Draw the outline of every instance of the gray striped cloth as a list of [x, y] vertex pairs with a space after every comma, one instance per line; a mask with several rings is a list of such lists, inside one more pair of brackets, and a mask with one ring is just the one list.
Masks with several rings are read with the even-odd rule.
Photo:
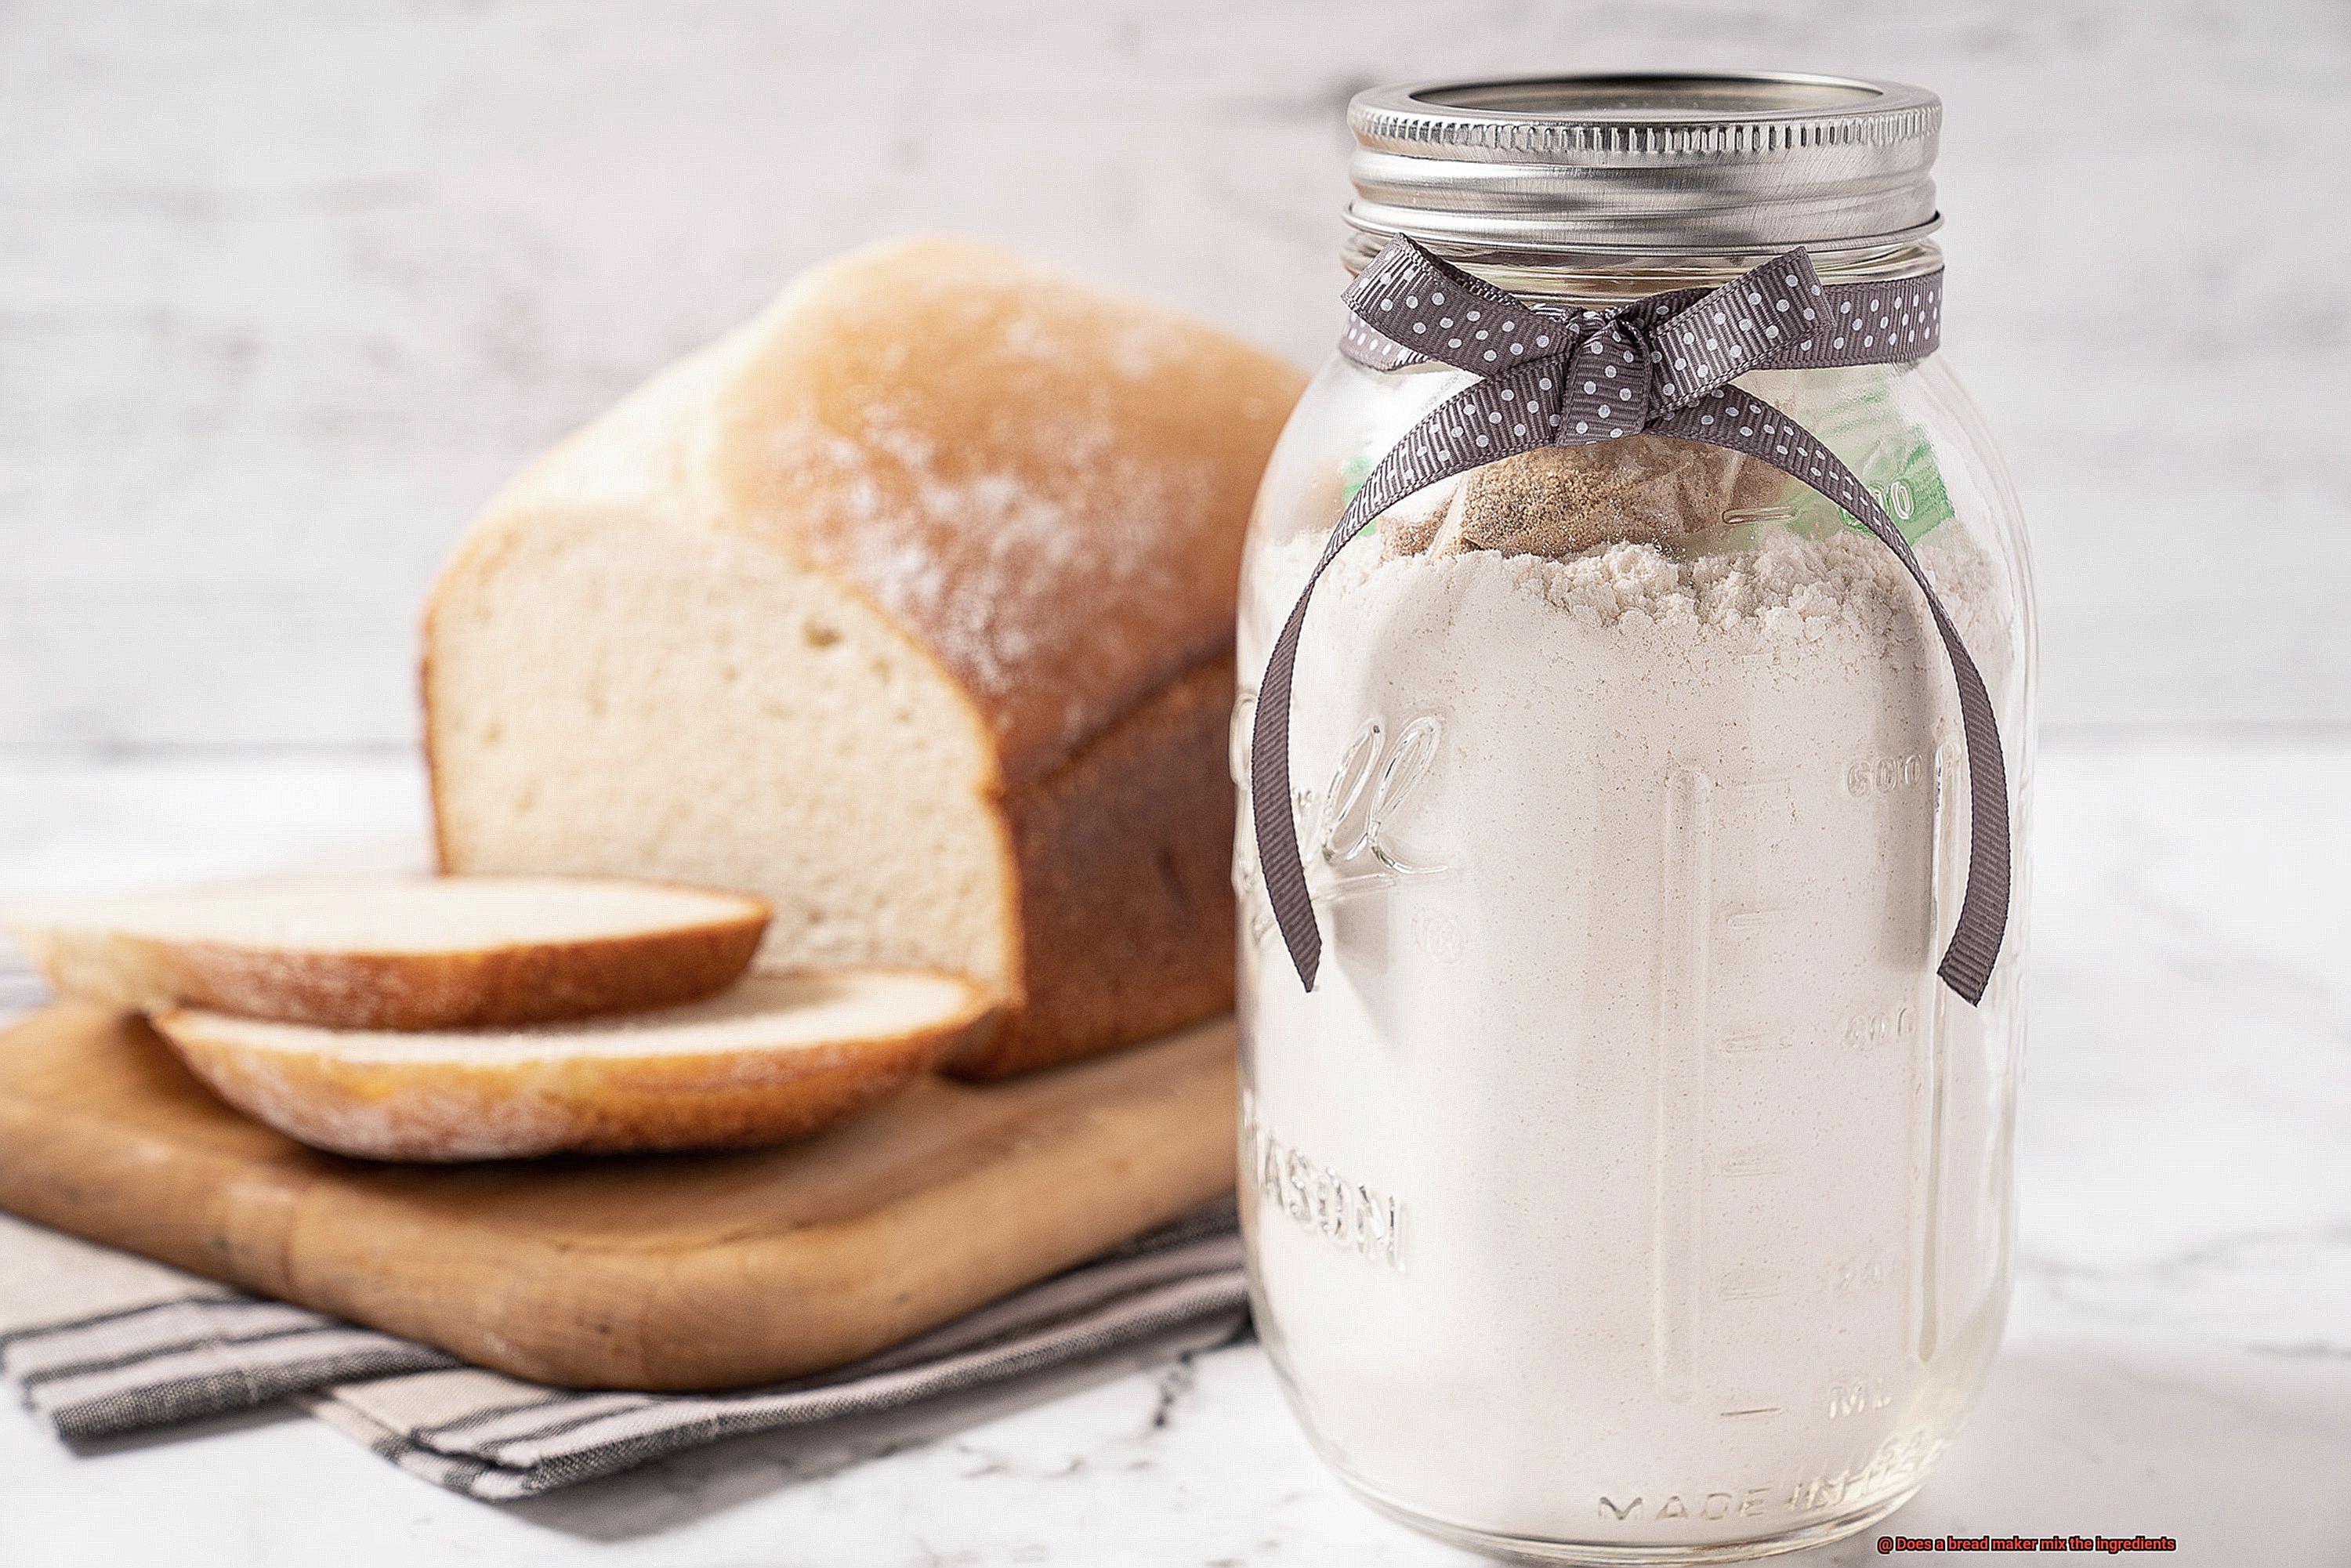
[[830, 1374], [755, 1390], [715, 1395], [584, 1392], [536, 1385], [459, 1363], [440, 1351], [297, 1307], [247, 1296], [162, 1266], [0, 1215], [0, 1370], [32, 1412], [68, 1440], [119, 1435], [289, 1398], [418, 1477], [485, 1500], [510, 1500], [602, 1476], [736, 1435], [822, 1425], [987, 1393], [1014, 1396], [1084, 1368], [1109, 1372], [1227, 1343], [1247, 1330], [1248, 1307], [1234, 1218], [1228, 1207], [1183, 1221], [865, 1361]]
[[[0, 1214], [0, 1375], [17, 1388], [26, 1408], [69, 1441], [134, 1432], [287, 1399], [413, 1474], [482, 1500], [511, 1500], [593, 1479], [734, 1436], [788, 1428], [842, 1430], [856, 1417], [933, 1408], [951, 1423], [957, 1411], [1047, 1396], [1081, 1375], [1102, 1375], [1227, 1343], [1248, 1331], [1248, 1304], [1234, 1213], [1229, 1203], [1170, 1226], [852, 1367], [774, 1386], [716, 1396], [578, 1391], [533, 1385], [460, 1363], [439, 1350], [285, 1303], [255, 1298], [168, 1267]], [[37, 980], [12, 973], [0, 955], [0, 1019], [43, 1000]]]

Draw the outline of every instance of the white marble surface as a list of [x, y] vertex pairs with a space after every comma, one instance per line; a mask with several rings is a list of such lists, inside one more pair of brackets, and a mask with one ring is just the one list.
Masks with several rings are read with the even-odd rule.
[[[1983, 1406], [1920, 1498], [1886, 1527], [1914, 1536], [1990, 1532], [2171, 1535], [2181, 1563], [2295, 1568], [2351, 1564], [2351, 967], [2344, 965], [2351, 841], [2336, 813], [2351, 791], [2351, 741], [2220, 745], [2056, 746], [2041, 769], [2033, 1030], [2020, 1136], [2022, 1263], [2011, 1337]], [[187, 1568], [391, 1568], [425, 1563], [691, 1568], [790, 1564], [1436, 1564], [1467, 1560], [1384, 1522], [1347, 1498], [1306, 1453], [1254, 1346], [1079, 1387], [1049, 1403], [831, 1435], [746, 1439], [571, 1493], [499, 1510], [436, 1491], [300, 1416], [265, 1413], [70, 1454], [15, 1410], [0, 1410], [0, 1565], [87, 1568], [164, 1561]], [[281, 758], [20, 764], [0, 769], [0, 896], [249, 869], [413, 835], [422, 811], [411, 765]], [[1798, 1561], [1855, 1565], [1876, 1556], [1868, 1538]]]
[[1949, 106], [1938, 178], [1951, 264], [1949, 355], [1983, 402], [2031, 506], [2044, 569], [2045, 716], [2053, 725], [2351, 723], [2351, 619], [2335, 612], [2351, 551], [2338, 415], [2351, 391], [2340, 269], [2351, 181], [2351, 41], [2339, 0], [1981, 0], [1927, 5], [1824, 0], [1089, 0], [706, 1], [689, 6], [486, 0], [288, 5], [269, 0], [13, 0], [0, 24], [0, 746], [403, 742], [412, 735], [413, 619], [425, 585], [468, 518], [528, 457], [675, 355], [734, 325], [811, 260], [876, 236], [938, 228], [1002, 239], [1217, 319], [1296, 356], [1320, 357], [1336, 332], [1347, 95], [1376, 80], [1667, 63], [1863, 71], [1928, 83]]

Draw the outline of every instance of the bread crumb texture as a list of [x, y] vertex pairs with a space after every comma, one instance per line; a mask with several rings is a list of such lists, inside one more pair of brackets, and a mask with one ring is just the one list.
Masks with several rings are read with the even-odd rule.
[[[1176, 858], [1223, 860], [1230, 841], [1221, 737], [1196, 727], [1144, 726], [1183, 754], [1145, 761], [1170, 789], [1215, 795], [1111, 820], [1107, 809], [1035, 810], [1098, 751], [1229, 655], [1241, 537], [1260, 470], [1303, 380], [1294, 368], [1212, 329], [985, 246], [923, 239], [871, 247], [811, 271], [749, 325], [659, 376], [507, 488], [446, 570], [428, 617], [425, 688], [440, 852], [452, 870], [623, 873], [750, 890], [775, 906], [759, 967], [852, 963], [946, 969], [973, 976], [1009, 998], [1003, 1061], [1031, 1063], [1023, 1038], [1069, 1054], [1120, 1044], [1230, 1004], [1228, 925], [1196, 921], [1176, 965], [1157, 968], [1183, 903], [1160, 870], [1165, 823], [1200, 841]], [[1105, 975], [1166, 990], [1177, 1002], [1106, 1027], [1078, 977], [1058, 976], [1044, 1004], [1088, 1010], [1082, 1024], [1023, 1014], [1039, 940], [1061, 889], [1084, 890]]]
[[319, 1030], [187, 1009], [162, 1012], [153, 1021], [193, 1071], [238, 1109], [300, 1141], [333, 1152], [382, 1159], [445, 1161], [601, 1152], [739, 1146], [794, 1137], [843, 1118], [923, 1073], [987, 1019], [993, 998], [958, 977], [920, 972], [851, 969], [755, 977], [713, 998], [674, 1009], [517, 1029], [419, 1032]]
[[596, 878], [336, 876], [224, 885], [189, 892], [49, 902], [11, 909], [6, 923], [57, 990], [68, 996], [142, 1010], [189, 1003], [257, 1018], [337, 1027], [427, 1029], [569, 1018], [617, 1009], [654, 1007], [707, 997], [737, 978], [750, 961], [769, 915], [764, 903], [745, 894]]

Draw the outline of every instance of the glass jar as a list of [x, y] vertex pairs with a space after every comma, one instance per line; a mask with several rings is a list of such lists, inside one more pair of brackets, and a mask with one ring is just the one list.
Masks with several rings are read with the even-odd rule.
[[[1914, 1491], [1975, 1400], [2000, 1336], [2010, 1284], [2013, 1103], [2022, 1037], [2022, 858], [2003, 952], [1980, 1006], [1936, 977], [1967, 871], [1967, 764], [1949, 664], [1894, 554], [1817, 494], [1756, 463], [1656, 435], [1533, 455], [1443, 483], [1393, 507], [1338, 556], [1305, 617], [1290, 720], [1295, 817], [1325, 948], [1311, 993], [1291, 967], [1259, 883], [1246, 789], [1255, 675], [1353, 488], [1413, 423], [1472, 378], [1437, 363], [1379, 371], [1334, 356], [1300, 402], [1264, 477], [1243, 570], [1234, 768], [1241, 807], [1242, 1209], [1259, 1330], [1314, 1448], [1356, 1492], [1405, 1522], [1481, 1550], [1554, 1562], [1697, 1563], [1788, 1551], [1863, 1528]], [[1357, 99], [1353, 267], [1399, 234], [1522, 298], [1591, 305], [1729, 279], [1774, 252], [1804, 244], [1823, 283], [1911, 280], [1938, 269], [1929, 169], [1939, 110], [1931, 95], [1891, 84], [1749, 76], [1595, 78], [1382, 89]], [[1976, 412], [1941, 359], [1740, 378], [1825, 441], [1898, 520], [1987, 680], [2005, 747], [2015, 843], [2029, 821], [2035, 632], [2030, 568], [2015, 497]], [[1476, 541], [1470, 519], [1514, 498], [1539, 526]]]

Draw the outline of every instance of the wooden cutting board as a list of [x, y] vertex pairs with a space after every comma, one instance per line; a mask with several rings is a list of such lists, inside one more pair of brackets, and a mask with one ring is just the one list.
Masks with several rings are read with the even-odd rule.
[[1236, 1069], [1228, 1019], [1090, 1062], [986, 1086], [926, 1080], [863, 1118], [797, 1144], [756, 1152], [433, 1166], [376, 1165], [314, 1152], [245, 1118], [211, 1096], [137, 1017], [71, 1003], [49, 1009], [0, 1036], [0, 1208], [245, 1288], [441, 1346], [466, 1359], [537, 1382], [646, 1389], [709, 1389], [764, 1383], [829, 1368], [880, 1350], [1180, 1215], [1229, 1189], [1235, 1176]]

